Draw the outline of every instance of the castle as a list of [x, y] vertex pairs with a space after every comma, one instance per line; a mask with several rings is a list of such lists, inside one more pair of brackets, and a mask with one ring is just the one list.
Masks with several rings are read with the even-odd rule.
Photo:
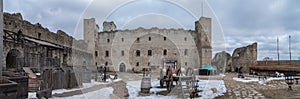
[[132, 30], [118, 30], [114, 22], [103, 22], [103, 31], [99, 31], [99, 27], [96, 23], [95, 18], [88, 19], [84, 19], [84, 40], [77, 40], [60, 30], [54, 33], [43, 27], [39, 23], [35, 24], [32, 24], [22, 18], [22, 14], [12, 14], [4, 13], [4, 41], [5, 69], [19, 70], [23, 67], [37, 67], [42, 68], [53, 67], [61, 67], [68, 66], [79, 67], [83, 66], [92, 67], [107, 66], [117, 71], [126, 72], [131, 69], [146, 66], [152, 66], [156, 67], [163, 66], [165, 61], [176, 61], [177, 66], [186, 67], [190, 67], [196, 69], [206, 64], [211, 64], [212, 54], [211, 37], [212, 27], [211, 18], [202, 17], [195, 22], [195, 30], [171, 29], [161, 29], [154, 27], [150, 29], [139, 28]]
[[147, 66], [156, 67], [164, 66], [164, 62], [171, 61], [175, 61], [177, 66], [186, 67], [184, 68], [190, 67], [196, 69], [206, 64], [211, 64], [212, 54], [211, 37], [212, 27], [211, 18], [202, 17], [195, 22], [195, 30], [171, 29], [161, 29], [154, 27], [150, 29], [139, 28], [132, 30], [118, 30], [114, 22], [103, 22], [103, 31], [99, 32], [99, 27], [96, 23], [95, 18], [88, 19], [84, 19], [84, 41], [88, 44], [87, 48], [88, 52], [94, 52], [93, 56], [94, 62], [96, 66], [107, 66], [121, 72], [126, 72], [134, 68], [138, 68]]

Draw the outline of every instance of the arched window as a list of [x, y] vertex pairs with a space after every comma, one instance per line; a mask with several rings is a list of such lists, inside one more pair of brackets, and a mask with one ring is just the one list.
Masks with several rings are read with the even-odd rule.
[[136, 56], [139, 57], [140, 55], [140, 50], [137, 50], [136, 52]]
[[167, 50], [165, 48], [163, 51], [163, 55], [167, 55]]
[[149, 37], [149, 41], [151, 41], [151, 37]]
[[139, 66], [139, 62], [138, 63], [137, 61], [136, 66]]
[[152, 56], [152, 50], [148, 50], [148, 56]]
[[110, 41], [110, 39], [107, 39], [108, 44]]
[[166, 41], [166, 37], [164, 37], [164, 41]]

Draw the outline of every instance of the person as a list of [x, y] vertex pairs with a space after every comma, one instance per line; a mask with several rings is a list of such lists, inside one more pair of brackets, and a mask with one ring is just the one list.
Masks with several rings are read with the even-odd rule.
[[103, 70], [104, 75], [103, 80], [105, 83], [106, 79], [106, 71], [107, 67], [105, 65], [104, 67], [104, 72]]

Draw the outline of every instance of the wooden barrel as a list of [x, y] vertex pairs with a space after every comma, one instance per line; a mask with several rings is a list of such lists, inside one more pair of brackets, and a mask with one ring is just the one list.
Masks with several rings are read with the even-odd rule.
[[150, 93], [151, 83], [151, 78], [142, 78], [141, 87], [141, 92], [144, 93]]

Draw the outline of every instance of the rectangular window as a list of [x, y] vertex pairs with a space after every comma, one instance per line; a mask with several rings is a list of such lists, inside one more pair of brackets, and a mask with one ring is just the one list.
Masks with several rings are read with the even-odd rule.
[[95, 52], [95, 57], [99, 56], [98, 55], [98, 52], [96, 50]]
[[38, 33], [38, 39], [42, 38], [41, 37], [41, 33]]
[[164, 37], [164, 41], [166, 41], [166, 37]]
[[151, 41], [151, 37], [149, 37], [149, 41]]
[[152, 50], [148, 50], [148, 56], [152, 56]]
[[140, 50], [137, 50], [136, 52], [136, 56], [139, 57], [140, 55]]
[[105, 51], [105, 57], [109, 57], [109, 51]]
[[110, 41], [110, 39], [107, 39], [108, 44]]
[[138, 63], [137, 61], [136, 66], [139, 66], [139, 62]]
[[188, 53], [188, 49], [185, 49], [184, 51], [184, 55], [186, 55], [187, 57]]
[[121, 53], [122, 56], [124, 56], [124, 50], [122, 50]]

